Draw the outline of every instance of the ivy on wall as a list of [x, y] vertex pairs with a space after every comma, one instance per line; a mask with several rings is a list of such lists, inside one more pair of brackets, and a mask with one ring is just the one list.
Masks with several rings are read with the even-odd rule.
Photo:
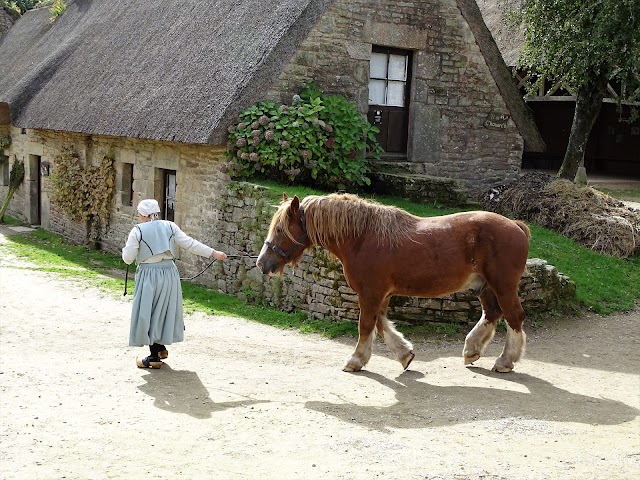
[[99, 245], [101, 231], [108, 228], [112, 209], [112, 202], [115, 190], [115, 172], [114, 159], [109, 155], [105, 155], [98, 165], [85, 165], [70, 147], [66, 147], [54, 158], [53, 162], [55, 167], [51, 178], [52, 184], [52, 200], [73, 220], [79, 222], [86, 222], [87, 228], [87, 244]]
[[12, 137], [9, 135], [4, 136], [0, 137], [0, 150], [6, 149], [7, 148], [11, 145], [12, 141]]

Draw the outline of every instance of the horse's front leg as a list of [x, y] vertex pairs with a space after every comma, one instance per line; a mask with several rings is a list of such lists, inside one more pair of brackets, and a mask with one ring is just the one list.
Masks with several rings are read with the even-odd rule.
[[348, 359], [342, 370], [346, 372], [353, 372], [360, 371], [368, 362], [372, 354], [372, 346], [375, 335], [375, 328], [378, 314], [380, 310], [381, 300], [376, 298], [369, 298], [359, 293], [359, 300], [360, 312], [358, 326], [359, 336], [357, 345], [352, 355]]

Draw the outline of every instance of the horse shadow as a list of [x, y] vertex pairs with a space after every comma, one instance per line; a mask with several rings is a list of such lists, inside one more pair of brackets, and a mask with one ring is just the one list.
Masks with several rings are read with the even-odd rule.
[[230, 408], [242, 407], [267, 402], [258, 400], [249, 399], [231, 402], [215, 402], [211, 399], [208, 391], [199, 378], [196, 372], [185, 370], [174, 370], [166, 363], [161, 370], [149, 370], [148, 374], [143, 377], [147, 383], [136, 387], [142, 392], [154, 398], [154, 406], [161, 409], [175, 413], [181, 413], [200, 419], [211, 418], [212, 414]]
[[395, 391], [396, 403], [390, 406], [380, 407], [345, 403], [341, 404], [321, 401], [305, 402], [305, 407], [338, 418], [344, 421], [385, 432], [391, 428], [398, 429], [438, 427], [480, 421], [507, 421], [512, 418], [556, 422], [575, 422], [587, 424], [614, 425], [630, 421], [640, 414], [639, 410], [616, 400], [574, 394], [556, 387], [549, 382], [523, 373], [513, 372], [506, 375], [470, 366], [474, 373], [522, 385], [528, 389], [528, 393], [495, 388], [460, 386], [439, 386], [420, 381], [425, 375], [419, 372], [407, 370], [393, 380], [373, 372], [363, 371], [357, 373]]

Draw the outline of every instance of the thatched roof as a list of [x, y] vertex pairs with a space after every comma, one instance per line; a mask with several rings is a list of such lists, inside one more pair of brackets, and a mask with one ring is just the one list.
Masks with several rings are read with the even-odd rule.
[[[241, 111], [261, 98], [331, 2], [327, 0], [279, 0], [275, 2], [260, 0], [138, 0], [69, 0], [67, 11], [52, 24], [48, 7], [26, 12], [0, 40], [0, 122], [7, 123], [6, 111], [10, 111], [10, 122], [17, 127], [196, 143], [226, 143], [226, 129]], [[516, 124], [529, 150], [541, 150], [544, 144], [508, 73], [474, 0], [457, 0], [472, 30]]]
[[477, 4], [481, 12], [485, 22], [493, 37], [507, 65], [511, 67], [516, 65], [519, 57], [520, 50], [524, 42], [524, 26], [517, 27], [511, 26], [507, 20], [507, 15], [510, 10], [517, 10], [520, 6], [522, 0], [477, 0]]
[[227, 128], [240, 110], [255, 102], [278, 74], [329, 4], [329, 0], [279, 0], [275, 2], [260, 0], [162, 0], [70, 0], [66, 11], [54, 24], [50, 23], [50, 12], [45, 8], [27, 12], [0, 40], [0, 105], [9, 106], [13, 126], [196, 143], [225, 143]]

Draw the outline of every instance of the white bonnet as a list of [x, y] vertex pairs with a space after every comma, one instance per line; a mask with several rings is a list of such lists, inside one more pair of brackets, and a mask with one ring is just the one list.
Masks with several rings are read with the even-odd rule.
[[137, 209], [140, 215], [145, 216], [149, 216], [155, 213], [160, 213], [160, 208], [158, 202], [154, 199], [144, 199], [138, 204]]

